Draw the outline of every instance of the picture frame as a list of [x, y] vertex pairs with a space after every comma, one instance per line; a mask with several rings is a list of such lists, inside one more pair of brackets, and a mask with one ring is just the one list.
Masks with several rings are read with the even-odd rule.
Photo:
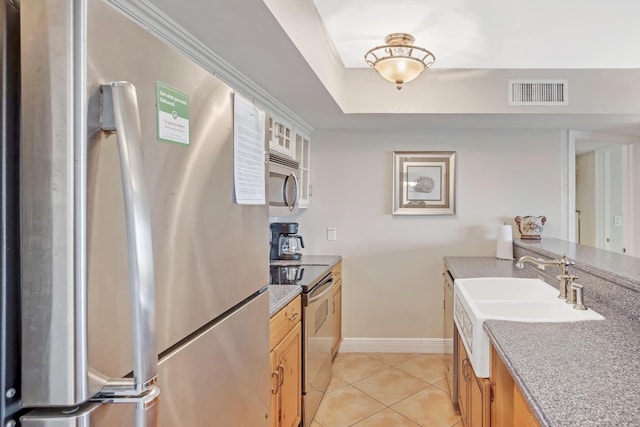
[[392, 215], [455, 215], [456, 190], [455, 185], [455, 162], [456, 152], [452, 151], [393, 151], [393, 194]]

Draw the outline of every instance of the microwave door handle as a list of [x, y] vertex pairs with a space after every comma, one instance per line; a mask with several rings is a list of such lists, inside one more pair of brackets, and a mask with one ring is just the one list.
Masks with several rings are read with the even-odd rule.
[[[283, 188], [283, 199], [286, 207], [287, 207], [291, 210], [295, 209], [298, 199], [298, 189], [299, 187], [298, 182], [298, 178], [292, 173], [286, 177], [284, 181]], [[288, 192], [290, 179], [293, 179], [293, 193], [294, 199], [290, 204], [287, 195]]]
[[284, 204], [286, 207], [290, 207], [287, 197], [287, 193], [288, 185], [289, 180], [292, 175], [289, 175], [285, 177], [284, 182], [282, 188], [282, 192], [283, 192], [282, 196], [283, 198]]
[[290, 207], [293, 211], [293, 208], [297, 205], [299, 196], [299, 186], [298, 179], [292, 172], [290, 176], [293, 178], [294, 186], [294, 200]]
[[133, 381], [121, 378], [109, 381], [101, 393], [120, 395], [133, 392], [140, 394], [157, 380], [157, 360], [155, 336], [155, 292], [150, 213], [147, 187], [144, 177], [142, 150], [142, 135], [139, 111], [135, 86], [128, 82], [113, 82], [101, 86], [101, 126], [103, 130], [116, 132], [119, 152], [124, 197], [132, 319], [133, 355]]

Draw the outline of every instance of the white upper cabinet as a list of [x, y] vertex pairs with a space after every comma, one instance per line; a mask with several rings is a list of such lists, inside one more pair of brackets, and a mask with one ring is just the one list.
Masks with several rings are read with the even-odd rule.
[[310, 175], [311, 153], [311, 140], [309, 131], [305, 128], [301, 126], [293, 125], [275, 115], [267, 114], [266, 121], [266, 127], [269, 150], [283, 157], [290, 159], [299, 164], [298, 169], [299, 173], [297, 174], [299, 180], [298, 207], [303, 209], [308, 207], [310, 203], [311, 191]]
[[294, 128], [296, 159], [299, 163], [300, 167], [300, 183], [299, 208], [305, 208], [309, 206], [311, 194], [310, 171], [310, 158], [311, 141], [310, 136], [305, 132], [300, 129]]
[[293, 126], [281, 119], [269, 115], [267, 118], [267, 126], [269, 149], [289, 158], [296, 160], [296, 145], [293, 139]]

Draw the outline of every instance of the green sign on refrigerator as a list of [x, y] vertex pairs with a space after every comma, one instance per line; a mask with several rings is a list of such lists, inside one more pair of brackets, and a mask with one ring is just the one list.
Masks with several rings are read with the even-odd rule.
[[188, 95], [172, 88], [160, 82], [156, 82], [157, 131], [158, 140], [165, 142], [176, 143], [185, 145], [189, 145], [189, 99]]

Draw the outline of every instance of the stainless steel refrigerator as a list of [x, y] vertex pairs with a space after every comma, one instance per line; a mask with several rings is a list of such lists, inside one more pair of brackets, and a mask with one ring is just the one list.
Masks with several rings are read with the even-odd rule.
[[2, 219], [3, 232], [21, 231], [3, 245], [3, 273], [3, 295], [3, 326], [3, 367], [13, 395], [3, 403], [3, 422], [19, 421], [23, 426], [265, 426], [269, 424], [268, 244], [268, 206], [241, 205], [234, 202], [233, 97], [232, 90], [103, 0], [2, 0], [6, 34], [14, 30], [19, 16], [19, 61], [3, 61], [4, 77], [19, 68], [20, 97], [3, 85], [4, 105], [20, 105], [20, 139], [3, 137], [3, 162], [10, 166], [3, 174], [3, 211], [16, 221]]

